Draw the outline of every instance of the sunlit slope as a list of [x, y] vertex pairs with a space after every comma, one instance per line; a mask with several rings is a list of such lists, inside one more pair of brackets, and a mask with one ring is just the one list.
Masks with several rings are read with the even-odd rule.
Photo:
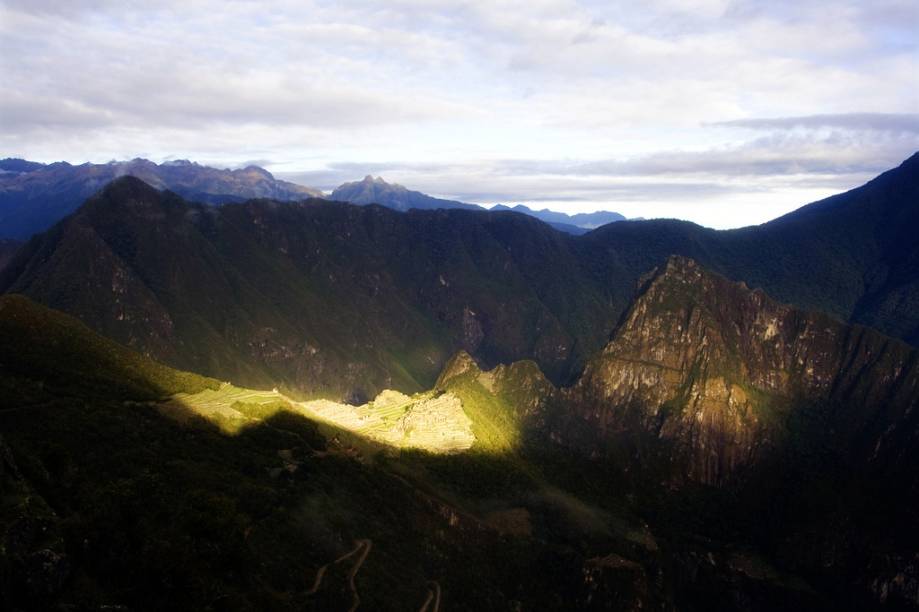
[[281, 412], [292, 413], [355, 435], [368, 441], [395, 448], [413, 448], [435, 453], [456, 452], [470, 448], [475, 441], [472, 422], [465, 412], [459, 398], [450, 393], [425, 392], [410, 396], [391, 390], [382, 391], [373, 401], [358, 406], [326, 400], [296, 401], [275, 390], [260, 391], [238, 387], [225, 383], [217, 389], [206, 389], [197, 393], [179, 393], [157, 407], [161, 412], [183, 422], [195, 416], [202, 417], [215, 424], [225, 433], [236, 434], [246, 428], [259, 424]]
[[453, 357], [444, 369], [436, 384], [437, 390], [459, 398], [466, 413], [472, 419], [472, 429], [476, 438], [476, 449], [488, 452], [512, 452], [520, 447], [528, 431], [536, 427], [543, 414], [543, 409], [555, 390], [534, 362], [522, 361], [507, 365], [500, 365], [490, 370], [483, 371], [468, 353], [462, 351]]
[[[14, 296], [0, 299], [0, 539], [0, 609], [29, 610], [68, 609], [203, 610], [219, 602], [222, 610], [345, 610], [359, 593], [362, 609], [389, 610], [418, 609], [436, 580], [444, 599], [466, 609], [490, 609], [508, 596], [544, 602], [554, 590], [540, 581], [523, 591], [514, 576], [539, 572], [539, 554], [519, 556], [466, 513], [457, 525], [456, 512], [435, 494], [381, 468], [371, 453], [378, 449], [340, 427], [308, 419], [276, 393], [235, 389], [210, 379], [169, 369], [99, 336], [68, 316]], [[446, 399], [386, 394], [369, 407], [382, 423], [404, 422], [408, 438]], [[176, 396], [200, 398], [202, 407], [233, 423], [236, 412], [248, 418], [230, 435], [182, 405], [180, 419], [164, 417], [158, 408], [173, 404]], [[353, 550], [356, 542], [366, 542], [359, 576], [351, 587], [342, 567], [330, 567], [320, 585], [318, 571]], [[463, 461], [467, 454], [437, 455], [425, 452], [412, 455], [426, 460]]]

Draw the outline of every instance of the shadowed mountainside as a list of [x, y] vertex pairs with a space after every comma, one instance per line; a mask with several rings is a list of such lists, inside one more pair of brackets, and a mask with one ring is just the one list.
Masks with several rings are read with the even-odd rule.
[[763, 226], [720, 232], [677, 221], [619, 222], [578, 237], [562, 234], [531, 218], [510, 212], [447, 210], [397, 212], [376, 206], [358, 207], [321, 201], [286, 204], [260, 200], [214, 208], [187, 203], [173, 194], [157, 192], [136, 179], [122, 178], [89, 201], [80, 211], [22, 248], [0, 276], [0, 290], [20, 292], [79, 317], [98, 331], [174, 365], [252, 386], [280, 384], [295, 392], [364, 401], [386, 387], [412, 392], [431, 386], [449, 356], [463, 348], [487, 366], [532, 358], [555, 384], [568, 383], [580, 372], [588, 356], [601, 349], [634, 296], [642, 275], [676, 254], [691, 257], [707, 268], [765, 291], [783, 302], [826, 313], [845, 321], [866, 323], [915, 343], [919, 337], [919, 242], [919, 158], [919, 154], [864, 186], [810, 206]]
[[[692, 568], [670, 569], [670, 541], [655, 538], [618, 492], [578, 498], [564, 487], [580, 478], [602, 482], [589, 464], [570, 474], [564, 464], [547, 471], [513, 453], [473, 452], [439, 457], [416, 452], [388, 452], [290, 412], [285, 406], [232, 405], [251, 421], [227, 436], [215, 421], [194, 416], [165, 416], [160, 400], [168, 391], [194, 392], [217, 382], [171, 370], [98, 336], [73, 319], [15, 296], [0, 297], [0, 488], [0, 605], [13, 609], [78, 608], [292, 610], [346, 609], [356, 601], [374, 610], [419, 609], [433, 590], [446, 609], [501, 609], [509, 606], [565, 610], [606, 602], [624, 609], [670, 609], [716, 598], [752, 589], [803, 606], [822, 602], [814, 593], [789, 587], [779, 578], [749, 580], [725, 564], [711, 573], [712, 582], [684, 589], [681, 576]], [[718, 550], [701, 549], [719, 560], [728, 558]]]
[[[577, 385], [558, 391], [531, 360], [482, 370], [466, 352], [449, 360], [432, 393], [454, 394], [471, 422], [476, 443], [465, 453], [442, 456], [389, 449], [305, 418], [284, 401], [267, 406], [234, 399], [230, 408], [247, 422], [242, 427], [225, 427], [224, 412], [160, 402], [167, 395], [215, 389], [217, 381], [163, 367], [90, 331], [73, 319], [16, 296], [0, 297], [0, 418], [3, 498], [0, 521], [7, 544], [0, 558], [3, 602], [37, 610], [52, 603], [190, 609], [219, 605], [242, 609], [338, 609], [358, 600], [372, 609], [407, 609], [428, 602], [433, 579], [450, 608], [494, 609], [512, 605], [556, 609], [687, 610], [850, 609], [910, 603], [916, 530], [917, 468], [917, 357], [906, 345], [861, 327], [845, 327], [825, 315], [802, 313], [704, 270], [686, 259], [674, 258], [649, 278], [607, 347], [592, 358]], [[133, 199], [130, 205], [150, 224], [163, 210]]]
[[802, 311], [774, 301], [765, 294], [706, 271], [689, 259], [672, 257], [650, 279], [606, 347], [589, 361], [581, 378], [558, 399], [556, 436], [563, 439], [570, 427], [570, 446], [585, 453], [600, 452], [607, 446], [628, 448], [632, 456], [654, 457], [655, 447], [642, 448], [642, 438], [665, 445], [663, 463], [675, 481], [686, 479], [720, 486], [749, 476], [757, 465], [796, 443], [805, 447], [833, 449], [841, 464], [898, 482], [908, 491], [919, 491], [912, 467], [917, 465], [917, 452], [910, 450], [919, 435], [919, 351], [866, 327], [844, 325], [826, 315]]
[[0, 239], [0, 270], [2, 270], [15, 254], [22, 245], [23, 243], [19, 241], [10, 239]]
[[362, 207], [317, 201], [286, 205], [264, 200], [215, 208], [191, 204], [172, 194], [158, 192], [135, 178], [121, 178], [52, 230], [32, 240], [2, 274], [3, 290], [19, 292], [78, 316], [104, 334], [178, 366], [231, 379], [246, 386], [285, 385], [294, 390], [366, 398], [389, 386], [408, 392], [430, 387], [448, 356], [462, 347], [494, 363], [533, 355], [552, 375], [561, 376], [583, 355], [602, 346], [597, 330], [609, 329], [614, 319], [601, 288], [581, 271], [569, 238], [534, 219], [511, 213], [476, 213], [453, 210], [396, 212], [378, 206]]
[[914, 511], [919, 495], [919, 350], [863, 326], [842, 324], [825, 314], [806, 312], [776, 302], [763, 293], [704, 270], [691, 260], [674, 256], [649, 278], [607, 346], [589, 360], [584, 373], [573, 386], [557, 389], [528, 361], [483, 371], [466, 352], [458, 354], [447, 365], [437, 385], [461, 398], [465, 409], [498, 434], [476, 433], [500, 449], [520, 449], [537, 464], [539, 455], [557, 453], [567, 457], [570, 466], [596, 465], [606, 469], [601, 486], [633, 492], [658, 533], [676, 526], [719, 541], [756, 542], [762, 552], [820, 589], [849, 594], [855, 599], [835, 604], [842, 607], [917, 606], [919, 527]]

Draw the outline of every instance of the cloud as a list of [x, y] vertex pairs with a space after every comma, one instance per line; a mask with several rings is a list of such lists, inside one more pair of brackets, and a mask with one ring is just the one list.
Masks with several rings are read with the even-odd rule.
[[634, 4], [546, 0], [356, 0], [345, 3], [328, 0], [225, 1], [3, 0], [0, 4], [0, 147], [15, 155], [50, 161], [172, 156], [230, 166], [249, 159], [271, 160], [272, 173], [297, 173], [305, 183], [328, 188], [371, 172], [438, 195], [604, 207], [630, 202], [692, 218], [719, 218], [703, 209], [745, 194], [790, 203], [836, 185], [842, 188], [894, 164], [917, 148], [919, 50], [916, 3], [904, 0], [761, 2], [750, 0], [707, 0], [694, 4], [665, 0]]
[[788, 117], [740, 119], [736, 120], [716, 122], [708, 124], [714, 126], [747, 128], [759, 130], [786, 130], [800, 128], [810, 129], [829, 128], [839, 128], [849, 130], [863, 130], [882, 131], [919, 134], [919, 113], [843, 113]]

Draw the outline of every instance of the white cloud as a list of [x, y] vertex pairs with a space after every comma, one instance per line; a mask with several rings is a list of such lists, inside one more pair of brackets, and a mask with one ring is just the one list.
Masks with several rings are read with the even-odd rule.
[[645, 206], [644, 216], [674, 213], [693, 220], [726, 219], [710, 212], [736, 197], [773, 198], [785, 207], [804, 203], [794, 199], [849, 185], [919, 149], [915, 126], [919, 105], [919, 8], [905, 0], [761, 3], [750, 0], [709, 0], [693, 4], [664, 0], [638, 4], [564, 0], [415, 0], [331, 2], [326, 0], [153, 2], [100, 0], [1, 0], [0, 5], [0, 146], [7, 154], [37, 158], [104, 161], [113, 157], [184, 157], [228, 164], [255, 158], [276, 160], [271, 169], [318, 178], [357, 178], [365, 167], [388, 167], [403, 182], [435, 193], [549, 201], [564, 206]]

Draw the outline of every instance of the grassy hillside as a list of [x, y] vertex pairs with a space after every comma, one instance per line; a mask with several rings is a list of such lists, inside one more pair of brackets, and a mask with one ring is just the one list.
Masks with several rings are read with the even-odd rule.
[[159, 399], [180, 392], [195, 393], [207, 388], [217, 388], [219, 381], [166, 367], [97, 334], [75, 319], [35, 303], [20, 295], [0, 295], [0, 363], [6, 384], [15, 381], [17, 387], [4, 389], [1, 406], [11, 406], [30, 397], [42, 397], [50, 386], [58, 393], [82, 397], [103, 393], [111, 397], [124, 397], [138, 400]]
[[[320, 425], [273, 401], [277, 394], [234, 394], [227, 400], [247, 421], [224, 429], [205, 417], [203, 409], [156, 401], [175, 391], [213, 399], [216, 381], [166, 368], [99, 336], [69, 316], [40, 307], [20, 296], [5, 296], [0, 303], [0, 524], [0, 607], [18, 609], [126, 607], [130, 609], [347, 610], [358, 593], [362, 608], [378, 610], [419, 609], [436, 584], [446, 609], [590, 609], [599, 605], [637, 609], [749, 609], [751, 600], [768, 609], [864, 609], [872, 600], [864, 577], [893, 585], [902, 560], [886, 556], [889, 547], [866, 552], [862, 547], [878, 539], [843, 528], [866, 510], [833, 502], [858, 496], [833, 489], [849, 482], [822, 464], [794, 463], [776, 474], [793, 474], [792, 481], [766, 481], [762, 493], [695, 488], [674, 489], [629, 465], [597, 461], [573, 452], [558, 453], [548, 438], [536, 436], [551, 386], [532, 361], [483, 370], [466, 354], [457, 355], [439, 378], [438, 389], [458, 395], [472, 421], [478, 445], [465, 454], [432, 455], [365, 444], [325, 423]], [[868, 559], [882, 566], [808, 572], [819, 563], [787, 548], [785, 537], [818, 539], [808, 549], [831, 552], [834, 560]], [[855, 552], [835, 547], [843, 539], [856, 543]], [[767, 516], [778, 504], [781, 520]]]
[[[139, 610], [346, 610], [354, 599], [348, 577], [352, 569], [362, 609], [399, 610], [420, 608], [435, 583], [446, 609], [501, 609], [518, 601], [527, 608], [569, 609], [573, 598], [587, 598], [580, 579], [582, 563], [611, 549], [633, 555], [617, 536], [601, 533], [588, 541], [578, 523], [542, 497], [534, 498], [531, 527], [522, 504], [539, 489], [524, 479], [512, 490], [494, 490], [489, 476], [477, 482], [467, 477], [482, 465], [476, 457], [435, 457], [416, 452], [378, 457], [352, 445], [346, 435], [275, 406], [233, 404], [255, 421], [227, 436], [205, 419], [164, 417], [156, 400], [166, 394], [211, 388], [216, 381], [168, 369], [89, 331], [83, 324], [14, 295], [0, 301], [0, 522], [0, 608], [21, 610], [125, 608]], [[495, 474], [507, 473], [513, 462], [496, 454], [490, 461]], [[666, 595], [629, 584], [629, 590], [653, 602]], [[441, 468], [448, 459], [455, 470]]]

